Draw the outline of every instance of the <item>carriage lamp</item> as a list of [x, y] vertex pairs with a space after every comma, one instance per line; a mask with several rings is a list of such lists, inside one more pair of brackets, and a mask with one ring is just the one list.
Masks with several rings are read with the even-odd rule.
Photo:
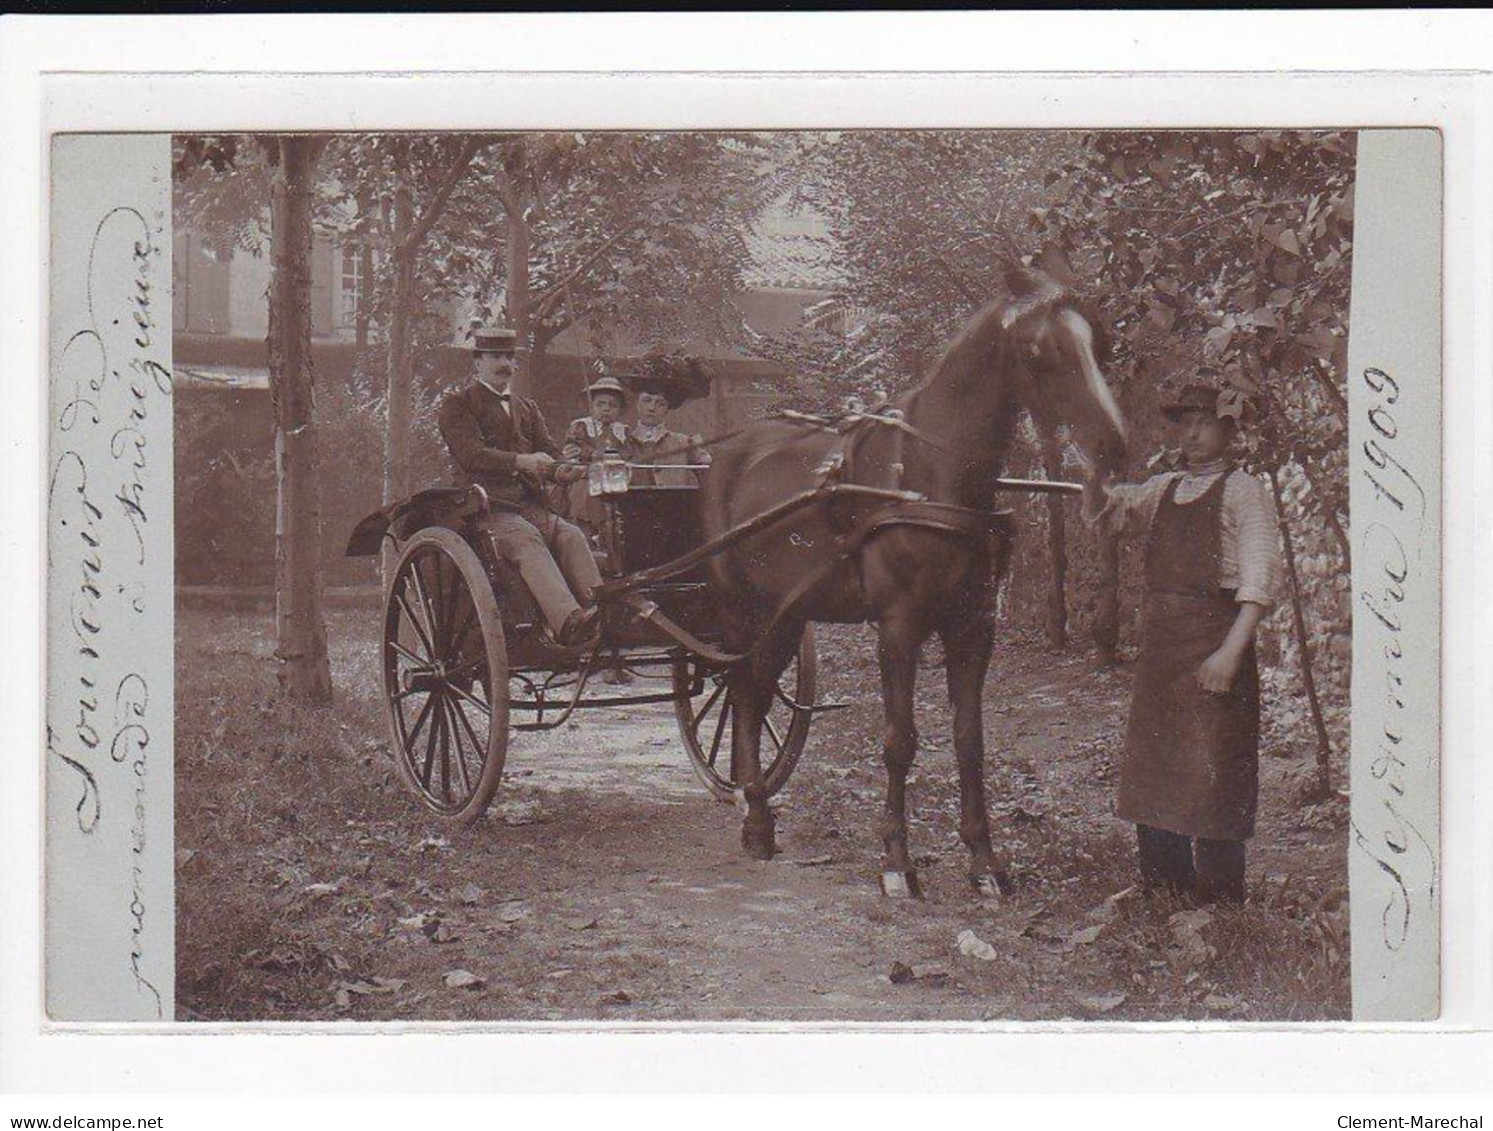
[[631, 469], [625, 460], [608, 458], [590, 463], [588, 470], [588, 493], [592, 496], [625, 493], [628, 489], [631, 476]]

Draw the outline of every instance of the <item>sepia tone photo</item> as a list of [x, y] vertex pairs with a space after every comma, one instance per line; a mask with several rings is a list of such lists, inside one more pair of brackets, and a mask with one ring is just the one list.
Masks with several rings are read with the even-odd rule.
[[1348, 741], [1352, 655], [1348, 349], [1357, 139], [1354, 131], [853, 131], [186, 135], [173, 138], [170, 231], [175, 561], [175, 1016], [179, 1021], [868, 1022], [1031, 1020], [1323, 1021], [1350, 1017]]

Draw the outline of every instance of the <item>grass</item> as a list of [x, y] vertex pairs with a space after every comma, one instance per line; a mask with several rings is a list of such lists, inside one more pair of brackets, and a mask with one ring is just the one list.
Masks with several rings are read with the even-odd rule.
[[[962, 882], [966, 855], [955, 834], [958, 798], [937, 648], [930, 648], [917, 694], [922, 750], [911, 784], [911, 832], [928, 899], [909, 905], [874, 895], [883, 776], [879, 758], [880, 710], [871, 632], [860, 629], [821, 629], [821, 698], [851, 705], [817, 718], [802, 764], [777, 801], [783, 858], [761, 866], [740, 857], [730, 807], [629, 792], [543, 784], [543, 761], [513, 759], [493, 817], [458, 835], [435, 824], [405, 795], [390, 759], [376, 669], [377, 612], [361, 607], [328, 612], [335, 704], [300, 708], [275, 696], [270, 615], [192, 608], [179, 612], [177, 667], [178, 1000], [181, 1017], [200, 1019], [894, 1018], [1316, 1021], [1349, 1015], [1345, 806], [1337, 801], [1305, 810], [1294, 797], [1310, 766], [1308, 738], [1280, 734], [1262, 764], [1261, 828], [1250, 848], [1248, 903], [1218, 910], [1189, 937], [1181, 903], [1136, 893], [1131, 828], [1111, 815], [1129, 676], [1015, 636], [1002, 641], [987, 687], [987, 774], [994, 831], [1017, 887], [999, 904], [979, 903]], [[958, 954], [954, 939], [966, 928], [993, 945], [989, 963]], [[441, 976], [460, 966], [488, 979], [479, 992], [445, 988]], [[436, 914], [452, 938], [439, 942], [400, 921]], [[895, 987], [885, 977], [894, 959], [934, 973]], [[597, 724], [585, 716], [558, 741], [583, 751]], [[683, 760], [681, 749], [659, 749], [660, 760]]]

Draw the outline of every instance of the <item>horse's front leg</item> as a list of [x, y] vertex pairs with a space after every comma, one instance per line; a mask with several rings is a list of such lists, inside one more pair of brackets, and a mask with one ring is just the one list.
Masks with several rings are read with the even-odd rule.
[[882, 891], [888, 896], [920, 898], [922, 893], [908, 847], [906, 817], [906, 781], [916, 754], [917, 736], [914, 719], [914, 695], [918, 649], [922, 637], [910, 624], [884, 619], [879, 628], [878, 656], [881, 673], [885, 719], [883, 758], [887, 773], [887, 791], [881, 829], [885, 849], [881, 880]]
[[977, 890], [985, 896], [997, 896], [1010, 889], [1009, 881], [992, 848], [984, 783], [983, 688], [993, 646], [993, 628], [988, 611], [949, 622], [940, 632], [945, 647], [947, 684], [954, 715], [954, 740], [959, 776], [961, 804], [959, 835], [971, 854], [970, 877]]

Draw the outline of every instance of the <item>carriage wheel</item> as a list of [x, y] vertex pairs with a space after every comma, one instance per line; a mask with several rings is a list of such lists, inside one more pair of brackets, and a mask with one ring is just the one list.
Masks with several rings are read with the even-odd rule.
[[[686, 656], [674, 660], [673, 677], [676, 716], [692, 769], [713, 796], [722, 801], [732, 801], [738, 788], [732, 765], [732, 715], [724, 672], [704, 675], [702, 692], [690, 698], [690, 691], [701, 670], [698, 662]], [[780, 677], [763, 727], [762, 768], [768, 796], [775, 794], [787, 782], [803, 750], [812, 718], [817, 679], [817, 662], [812, 629], [806, 626], [796, 654]]]
[[500, 614], [490, 581], [472, 549], [453, 530], [427, 527], [406, 541], [387, 594], [383, 646], [383, 675], [396, 761], [402, 778], [430, 811], [463, 826], [481, 816], [499, 785], [508, 742], [508, 662]]

